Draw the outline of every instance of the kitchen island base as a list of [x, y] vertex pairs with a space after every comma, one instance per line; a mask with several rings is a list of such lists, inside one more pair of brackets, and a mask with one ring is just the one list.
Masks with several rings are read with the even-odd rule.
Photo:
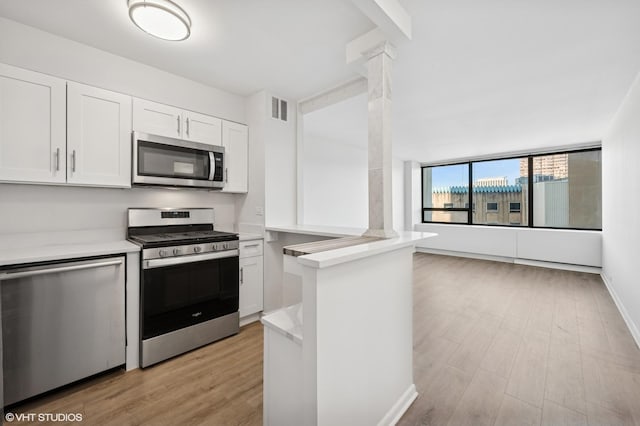
[[[291, 368], [287, 371], [288, 381], [292, 386], [288, 393], [281, 388], [282, 383], [273, 370], [267, 371], [270, 364], [265, 362], [264, 403], [264, 425], [299, 423], [299, 415], [304, 425], [328, 425], [341, 424], [360, 425], [395, 424], [417, 396], [413, 379], [412, 298], [412, 265], [415, 242], [434, 234], [404, 233], [401, 237], [297, 257], [297, 273], [301, 274], [303, 307], [300, 324], [296, 324], [296, 315], [273, 320], [289, 307], [265, 316], [265, 361], [275, 356], [272, 336], [277, 339], [290, 338], [290, 345], [276, 345], [278, 352], [288, 347], [294, 360], [296, 348], [301, 348], [301, 369]], [[281, 409], [285, 398], [289, 404], [290, 419]], [[297, 371], [302, 377], [289, 377]], [[271, 330], [278, 330], [281, 335], [277, 336]]]

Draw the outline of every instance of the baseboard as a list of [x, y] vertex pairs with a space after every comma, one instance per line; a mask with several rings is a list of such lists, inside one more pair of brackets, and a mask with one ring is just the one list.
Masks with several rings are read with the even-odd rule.
[[409, 387], [398, 400], [378, 423], [378, 426], [396, 425], [402, 416], [416, 399], [418, 395], [416, 389], [415, 384], [411, 384]]
[[453, 251], [427, 248], [421, 247], [416, 247], [416, 251], [421, 253], [425, 253], [458, 257], [478, 259], [481, 260], [486, 260], [509, 263], [513, 263], [513, 258], [473, 253]]
[[257, 321], [260, 320], [262, 312], [257, 312], [259, 313], [252, 314], [242, 318], [241, 317], [239, 323], [240, 327], [242, 327], [249, 324]]
[[527, 265], [530, 266], [543, 267], [553, 269], [558, 269], [571, 271], [588, 273], [600, 275], [602, 272], [602, 268], [589, 266], [571, 264], [552, 262], [523, 259], [516, 258], [514, 261], [515, 264]]
[[624, 320], [637, 346], [640, 350], [640, 332], [632, 320], [613, 287], [603, 272], [600, 275], [608, 291], [615, 303], [617, 308]]
[[416, 252], [433, 254], [460, 257], [517, 264], [563, 270], [596, 274], [601, 274], [603, 268], [588, 266], [554, 262], [542, 261], [517, 258], [488, 255], [474, 253], [462, 252], [416, 247]]

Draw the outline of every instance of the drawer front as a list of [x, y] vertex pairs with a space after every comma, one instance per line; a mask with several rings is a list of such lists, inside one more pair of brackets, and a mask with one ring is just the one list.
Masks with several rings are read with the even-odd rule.
[[239, 242], [239, 254], [240, 258], [250, 257], [255, 256], [259, 256], [263, 255], [263, 240], [250, 240], [248, 241], [243, 241]]

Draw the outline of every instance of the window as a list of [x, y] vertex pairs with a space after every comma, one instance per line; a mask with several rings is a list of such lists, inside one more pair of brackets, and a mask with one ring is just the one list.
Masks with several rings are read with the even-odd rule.
[[450, 223], [468, 223], [469, 219], [468, 205], [469, 201], [469, 164], [462, 164], [422, 168], [423, 214], [423, 222]]
[[591, 150], [533, 157], [533, 197], [536, 207], [533, 226], [540, 227], [583, 229], [601, 229], [601, 150]]
[[512, 212], [510, 208], [512, 203], [527, 204], [528, 196], [527, 184], [528, 178], [528, 157], [519, 157], [496, 160], [491, 160], [472, 162], [473, 194], [473, 200], [479, 203], [485, 210], [473, 211], [472, 224], [484, 224], [508, 226], [522, 226], [528, 224], [526, 215]]
[[[436, 166], [424, 166], [422, 170], [423, 222], [472, 224], [596, 230], [601, 229], [601, 148], [589, 149], [549, 154], [539, 154], [507, 159], [472, 161], [460, 164]], [[481, 207], [476, 211], [476, 201]]]

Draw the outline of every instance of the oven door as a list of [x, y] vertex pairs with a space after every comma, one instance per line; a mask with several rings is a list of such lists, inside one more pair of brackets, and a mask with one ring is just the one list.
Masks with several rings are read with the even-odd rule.
[[141, 289], [141, 322], [142, 340], [147, 339], [226, 315], [238, 311], [239, 295], [239, 264], [238, 249], [222, 252], [162, 259], [147, 260], [143, 262]]
[[187, 141], [142, 133], [133, 132], [132, 184], [197, 187], [219, 189], [224, 186], [224, 148], [222, 147]]

